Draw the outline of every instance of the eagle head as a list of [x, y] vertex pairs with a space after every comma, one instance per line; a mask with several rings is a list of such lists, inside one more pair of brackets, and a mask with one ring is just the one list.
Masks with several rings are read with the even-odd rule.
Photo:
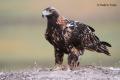
[[58, 17], [59, 15], [57, 10], [53, 7], [47, 7], [49, 8], [45, 8], [42, 12], [42, 17], [46, 17], [49, 18], [54, 17]]

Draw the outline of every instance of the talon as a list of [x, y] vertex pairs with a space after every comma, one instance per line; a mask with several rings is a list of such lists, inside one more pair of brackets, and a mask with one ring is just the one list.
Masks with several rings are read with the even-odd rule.
[[72, 67], [68, 65], [66, 71], [72, 71], [73, 68]]
[[56, 65], [50, 70], [53, 71], [51, 70], [55, 71], [59, 70], [63, 70], [63, 66], [61, 65]]

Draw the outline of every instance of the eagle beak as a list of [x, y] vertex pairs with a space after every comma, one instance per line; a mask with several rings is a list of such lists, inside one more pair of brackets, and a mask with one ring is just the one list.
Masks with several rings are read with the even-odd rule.
[[45, 17], [42, 13], [42, 17], [44, 18]]
[[42, 13], [42, 18], [45, 18], [45, 15], [43, 10]]

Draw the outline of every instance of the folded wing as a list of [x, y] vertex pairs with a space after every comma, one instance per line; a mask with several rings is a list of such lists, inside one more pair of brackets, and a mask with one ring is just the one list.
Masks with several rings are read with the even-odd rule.
[[94, 32], [96, 31], [91, 27], [88, 25], [81, 23], [77, 22], [76, 24], [77, 26], [73, 33], [73, 37], [72, 35], [73, 38], [71, 39], [75, 38], [73, 39], [77, 41], [75, 42], [77, 42], [81, 45], [83, 45], [81, 46], [88, 50], [95, 51], [100, 53], [104, 53], [108, 55], [110, 55], [109, 51], [108, 51], [107, 47], [111, 47], [111, 45], [107, 42], [103, 41], [99, 41], [101, 40], [96, 36]]

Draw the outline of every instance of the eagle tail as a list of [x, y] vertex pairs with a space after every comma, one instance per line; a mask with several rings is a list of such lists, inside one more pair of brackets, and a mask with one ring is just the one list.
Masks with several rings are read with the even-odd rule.
[[109, 47], [112, 47], [111, 44], [110, 44], [107, 42], [101, 41], [101, 44], [105, 45]]
[[103, 53], [109, 56], [111, 56], [108, 49], [106, 48], [108, 47], [112, 47], [110, 46], [112, 45], [107, 42], [102, 41], [99, 43], [98, 44], [96, 48], [96, 51], [100, 53]]

